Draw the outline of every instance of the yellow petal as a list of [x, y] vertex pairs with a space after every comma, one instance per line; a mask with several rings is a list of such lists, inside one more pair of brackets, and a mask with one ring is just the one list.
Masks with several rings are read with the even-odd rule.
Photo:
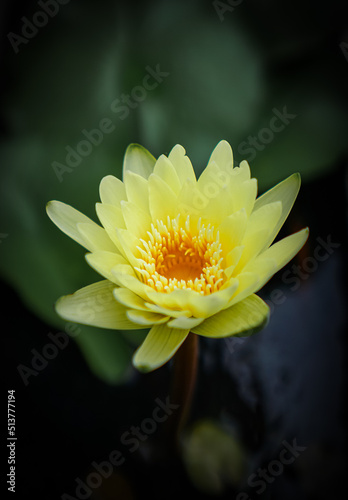
[[259, 231], [261, 229], [266, 229], [270, 232], [273, 231], [281, 216], [282, 212], [282, 201], [277, 201], [265, 205], [253, 211], [248, 220], [248, 224], [246, 232], [246, 238], [252, 233]]
[[264, 275], [262, 280], [255, 291], [259, 290], [270, 278], [290, 261], [299, 251], [308, 239], [309, 228], [304, 229], [285, 238], [284, 238], [271, 246], [255, 259], [254, 264], [253, 263], [255, 269], [259, 266], [261, 267], [265, 261], [275, 261], [276, 265], [269, 274]]
[[265, 241], [269, 234], [269, 228], [264, 228], [244, 236], [243, 243], [244, 249], [240, 259], [234, 271], [234, 276], [241, 272], [247, 263], [249, 262], [259, 254], [263, 246]]
[[125, 229], [116, 229], [116, 234], [118, 245], [120, 252], [129, 262], [133, 267], [137, 267], [139, 263], [137, 257], [134, 255], [137, 251], [137, 245], [139, 245], [139, 239], [132, 233]]
[[89, 265], [105, 278], [111, 281], [115, 282], [115, 278], [111, 271], [116, 265], [126, 265], [128, 264], [124, 257], [119, 254], [113, 252], [103, 251], [97, 251], [86, 255], [85, 257]]
[[46, 207], [47, 214], [55, 225], [62, 231], [81, 245], [90, 250], [92, 250], [90, 243], [84, 239], [80, 232], [78, 231], [77, 224], [81, 223], [85, 223], [98, 228], [99, 226], [93, 221], [83, 214], [67, 204], [55, 200], [49, 202]]
[[237, 171], [236, 174], [240, 180], [241, 182], [247, 180], [249, 180], [251, 177], [250, 167], [247, 161], [245, 160], [244, 160], [240, 162], [239, 166], [233, 169]]
[[238, 279], [231, 279], [228, 284], [227, 288], [221, 288], [220, 290], [209, 295], [198, 295], [192, 298], [189, 303], [187, 308], [192, 311], [193, 316], [200, 318], [207, 318], [221, 310], [225, 308], [235, 293], [238, 288], [239, 284]]
[[148, 309], [152, 311], [160, 314], [169, 316], [173, 318], [184, 317], [190, 317], [193, 315], [190, 311], [182, 309], [175, 310], [175, 309], [166, 308], [153, 303], [147, 302], [145, 304], [147, 308]]
[[196, 178], [195, 173], [190, 160], [186, 155], [185, 149], [179, 144], [172, 149], [168, 157], [175, 169], [182, 185], [183, 185], [188, 178], [192, 182], [196, 183]]
[[96, 224], [84, 223], [78, 223], [77, 226], [78, 231], [88, 246], [88, 249], [92, 251], [92, 252], [101, 250], [106, 251], [114, 252], [118, 253], [117, 248], [108, 235], [105, 229]]
[[167, 217], [174, 218], [178, 215], [178, 203], [176, 195], [173, 191], [159, 176], [152, 174], [149, 178], [149, 199], [150, 211], [153, 221], [160, 220], [167, 221]]
[[168, 322], [169, 317], [158, 314], [153, 313], [153, 312], [137, 310], [127, 310], [127, 316], [129, 320], [143, 327], [154, 326], [152, 325], [160, 324]]
[[281, 201], [282, 205], [282, 213], [277, 223], [265, 244], [264, 249], [268, 247], [274, 240], [287, 217], [295, 201], [299, 191], [301, 182], [300, 174], [296, 173], [281, 182], [258, 198], [255, 202], [254, 211], [258, 210], [264, 206], [277, 201]]
[[[178, 213], [182, 214], [183, 218], [186, 218], [189, 214], [192, 224], [196, 225], [198, 221], [202, 214], [202, 210], [207, 206], [209, 200], [204, 196], [200, 192], [197, 186], [197, 183], [191, 179], [186, 179], [184, 183], [178, 196], [177, 201]], [[205, 223], [204, 219], [202, 222]]]
[[234, 272], [238, 273], [261, 252], [265, 249], [269, 240], [270, 234], [272, 234], [282, 214], [282, 203], [278, 201], [263, 206], [253, 212], [249, 218], [242, 244], [245, 248], [241, 258]]
[[126, 151], [124, 159], [123, 168], [123, 180], [125, 177], [125, 172], [130, 171], [143, 177], [147, 179], [152, 172], [156, 161], [149, 151], [142, 146], [134, 143], [129, 145]]
[[148, 372], [161, 366], [167, 362], [175, 353], [187, 337], [189, 330], [183, 330], [170, 328], [165, 324], [153, 326], [142, 345], [137, 350], [133, 358], [133, 364], [139, 371]]
[[125, 187], [122, 181], [112, 175], [108, 175], [103, 178], [100, 183], [99, 189], [100, 197], [102, 203], [114, 205], [119, 207], [122, 200], [126, 200], [127, 198]]
[[143, 177], [130, 171], [126, 171], [124, 175], [124, 181], [128, 200], [145, 212], [149, 214], [149, 201], [148, 184], [147, 180]]
[[190, 311], [192, 316], [199, 318], [204, 318], [214, 314], [228, 305], [228, 302], [236, 291], [239, 285], [238, 280], [233, 280], [227, 288], [220, 290], [209, 295], [203, 295], [191, 289], [185, 289], [175, 290], [169, 293], [161, 293], [150, 290], [148, 292], [148, 296], [151, 302], [165, 308], [177, 310], [183, 310]]
[[183, 330], [188, 329], [193, 330], [191, 329], [201, 324], [204, 320], [204, 318], [181, 317], [179, 317], [168, 322], [168, 327], [174, 328], [185, 329]]
[[219, 169], [215, 163], [211, 163], [202, 173], [197, 182], [197, 189], [199, 193], [194, 195], [193, 202], [195, 199], [198, 210], [201, 205], [200, 214], [203, 219], [208, 221], [214, 226], [218, 225], [228, 216], [235, 212], [235, 208], [234, 197], [231, 193], [230, 178], [230, 174], [227, 174]]
[[236, 247], [240, 245], [243, 239], [247, 226], [247, 216], [244, 208], [239, 211], [232, 214], [223, 219], [223, 220], [217, 229], [219, 233], [219, 237], [221, 244], [224, 256], [226, 256]]
[[269, 308], [265, 302], [256, 295], [252, 295], [233, 306], [207, 319], [200, 325], [192, 329], [192, 332], [202, 336], [218, 338], [227, 337], [234, 335], [241, 336], [251, 335], [264, 327], [267, 323], [269, 316]]
[[226, 266], [227, 266], [224, 270], [225, 275], [228, 279], [230, 278], [242, 255], [244, 248], [244, 246], [237, 246], [227, 254], [226, 259]]
[[125, 228], [125, 224], [121, 208], [113, 205], [101, 203], [96, 203], [96, 211], [99, 219], [113, 243], [119, 248], [119, 244], [117, 235], [116, 228]]
[[227, 306], [229, 307], [243, 300], [257, 290], [260, 279], [259, 275], [255, 272], [256, 273], [248, 272], [243, 272], [237, 276], [238, 286], [233, 296], [229, 301]]
[[155, 165], [153, 173], [161, 178], [174, 192], [174, 193], [178, 194], [181, 187], [181, 183], [179, 179], [178, 175], [173, 165], [169, 159], [165, 155], [161, 155], [158, 159]]
[[250, 215], [254, 207], [255, 201], [257, 194], [257, 181], [255, 178], [242, 182], [234, 192], [230, 194], [234, 196], [234, 209], [235, 211], [239, 210], [243, 208], [245, 209], [248, 216]]
[[56, 304], [56, 310], [59, 315], [66, 320], [103, 328], [120, 329], [139, 329], [139, 325], [132, 323], [127, 317], [125, 308], [115, 300], [112, 293], [115, 285], [105, 280], [93, 284], [85, 287], [70, 295], [64, 296], [59, 299]]
[[131, 202], [127, 201], [123, 201], [121, 204], [123, 216], [127, 230], [138, 238], [143, 238], [147, 231], [150, 229], [152, 220], [150, 214], [142, 210], [136, 205]]
[[137, 295], [129, 289], [121, 287], [123, 288], [115, 288], [113, 292], [115, 297], [117, 301], [124, 305], [128, 309], [136, 309], [145, 311], [149, 309], [146, 307], [144, 299]]
[[243, 270], [242, 275], [251, 273], [257, 275], [259, 279], [257, 285], [253, 290], [254, 291], [258, 290], [268, 281], [270, 277], [274, 275], [277, 269], [277, 263], [274, 259], [266, 258], [255, 258], [252, 262], [247, 264]]
[[208, 162], [208, 166], [214, 163], [222, 170], [232, 170], [233, 166], [233, 154], [232, 149], [229, 143], [225, 140], [221, 140], [217, 145], [213, 151]]
[[149, 293], [153, 293], [153, 289], [141, 282], [135, 273], [133, 268], [131, 266], [121, 265], [116, 265], [111, 271], [114, 276], [114, 280], [120, 287], [127, 288], [137, 295], [141, 297], [146, 300], [149, 300]]
[[197, 186], [199, 190], [199, 195], [196, 193], [191, 193], [192, 203], [200, 212], [200, 214], [204, 220], [209, 220], [211, 224], [215, 226], [220, 224], [226, 217], [244, 208], [248, 217], [251, 214], [254, 204], [257, 192], [257, 183], [256, 179], [247, 180], [240, 183], [236, 182], [225, 182], [223, 178], [227, 178], [227, 174], [219, 172], [215, 166], [211, 164], [202, 174], [198, 181]]

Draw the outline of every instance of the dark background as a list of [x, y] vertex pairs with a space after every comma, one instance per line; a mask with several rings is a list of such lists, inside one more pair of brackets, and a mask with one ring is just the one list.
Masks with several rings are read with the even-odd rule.
[[[213, 498], [214, 485], [207, 471], [218, 471], [217, 498], [235, 498], [242, 491], [252, 498], [312, 500], [343, 497], [346, 489], [347, 451], [346, 377], [347, 349], [347, 262], [347, 107], [348, 59], [347, 2], [285, 2], [247, 0], [219, 15], [213, 2], [144, 2], [140, 5], [71, 0], [15, 54], [7, 36], [9, 32], [21, 33], [24, 15], [30, 20], [40, 8], [36, 2], [2, 2], [1, 7], [1, 67], [2, 103], [0, 157], [1, 167], [0, 269], [2, 280], [5, 390], [16, 389], [16, 496], [57, 500], [65, 493], [75, 496], [76, 478], [84, 479], [93, 470], [91, 463], [106, 460], [113, 449], [121, 450], [126, 460], [103, 485], [92, 493], [94, 499], [175, 498], [184, 491], [194, 498]], [[232, 144], [237, 162], [243, 158], [238, 146], [269, 125], [273, 109], [285, 107], [297, 117], [249, 162], [262, 192], [297, 170], [304, 180], [299, 197], [280, 237], [308, 225], [311, 238], [294, 261], [276, 275], [259, 294], [271, 302], [274, 290], [282, 290], [283, 303], [272, 303], [271, 323], [260, 333], [244, 341], [201, 339], [197, 388], [184, 449], [191, 447], [190, 435], [198, 438], [198, 477], [191, 462], [172, 461], [163, 454], [160, 426], [135, 454], [119, 441], [123, 433], [152, 415], [156, 397], [165, 400], [170, 382], [170, 364], [146, 376], [137, 373], [128, 365], [138, 339], [120, 333], [84, 329], [25, 385], [17, 369], [20, 364], [31, 368], [32, 348], [41, 353], [49, 341], [48, 334], [63, 331], [66, 325], [57, 318], [52, 305], [57, 298], [97, 279], [84, 261], [82, 250], [54, 227], [45, 215], [45, 203], [52, 198], [65, 201], [92, 217], [100, 179], [110, 173], [120, 176], [124, 151], [129, 142], [139, 142], [157, 156], [181, 142], [200, 174], [215, 144], [224, 137]], [[66, 144], [74, 147], [83, 137], [80, 130], [96, 128], [101, 118], [111, 117], [117, 128], [60, 183], [52, 170], [52, 161], [64, 162]], [[110, 113], [110, 103], [142, 82], [147, 67], [158, 65], [170, 75], [121, 121]], [[291, 443], [295, 440], [307, 449], [270, 484], [261, 496], [247, 482], [249, 476], [278, 457], [284, 440]], [[205, 443], [197, 422], [207, 418], [239, 446], [227, 452], [222, 444]], [[322, 240], [340, 244], [321, 262], [316, 261], [310, 271], [306, 264]], [[296, 280], [283, 279], [287, 269]]]

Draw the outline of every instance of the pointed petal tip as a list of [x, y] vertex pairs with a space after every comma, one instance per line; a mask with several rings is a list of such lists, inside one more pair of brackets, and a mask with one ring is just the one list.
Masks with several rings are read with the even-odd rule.
[[301, 174], [298, 172], [296, 172], [290, 176], [290, 178], [294, 178], [298, 183], [300, 188], [301, 182]]

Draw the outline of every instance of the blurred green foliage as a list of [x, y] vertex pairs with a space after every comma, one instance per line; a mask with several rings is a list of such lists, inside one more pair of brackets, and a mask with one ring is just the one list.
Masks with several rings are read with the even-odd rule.
[[205, 419], [196, 422], [192, 428], [187, 432], [183, 441], [183, 457], [187, 472], [193, 483], [199, 490], [212, 495], [218, 495], [222, 493], [231, 486], [236, 489], [240, 486], [246, 470], [247, 456], [243, 447], [235, 435], [228, 429], [226, 429], [212, 420]]
[[[56, 229], [46, 216], [45, 205], [51, 198], [67, 202], [95, 220], [94, 204], [98, 199], [98, 185], [103, 175], [112, 174], [121, 177], [123, 154], [128, 143], [138, 142], [150, 150], [155, 157], [168, 152], [177, 142], [185, 146], [198, 174], [202, 171], [213, 148], [220, 139], [227, 139], [234, 149], [237, 161], [243, 160], [244, 145], [270, 126], [274, 108], [281, 110], [285, 107], [296, 117], [267, 144], [261, 143], [262, 149], [254, 151], [251, 167], [253, 175], [258, 178], [261, 191], [297, 170], [307, 182], [331, 168], [346, 154], [348, 125], [346, 93], [348, 76], [348, 63], [327, 26], [326, 18], [338, 3], [326, 7], [329, 12], [306, 11], [306, 3], [294, 5], [294, 10], [281, 16], [276, 2], [244, 2], [220, 19], [212, 2], [148, 1], [136, 7], [107, 0], [100, 6], [91, 1], [75, 1], [61, 7], [56, 17], [29, 42], [20, 46], [17, 55], [7, 46], [6, 71], [12, 80], [5, 94], [4, 119], [7, 133], [0, 143], [0, 159], [2, 167], [0, 232], [8, 234], [1, 246], [0, 273], [16, 289], [27, 306], [50, 325], [63, 329], [64, 324], [56, 315], [53, 305], [58, 298], [100, 278], [85, 262], [83, 249]], [[110, 383], [121, 381], [127, 371], [132, 351], [144, 334], [117, 333], [83, 327], [76, 340], [94, 372]], [[114, 129], [76, 166], [63, 173], [61, 183], [51, 165], [55, 161], [66, 165], [67, 146], [75, 147], [85, 137], [81, 131], [97, 128], [104, 117], [112, 121]], [[168, 75], [141, 100], [133, 97], [141, 94], [133, 89], [143, 87], [144, 77], [157, 67]], [[129, 111], [118, 115], [112, 105], [117, 98]], [[38, 7], [34, 2], [26, 14], [29, 20]], [[298, 21], [296, 36], [291, 28]]]

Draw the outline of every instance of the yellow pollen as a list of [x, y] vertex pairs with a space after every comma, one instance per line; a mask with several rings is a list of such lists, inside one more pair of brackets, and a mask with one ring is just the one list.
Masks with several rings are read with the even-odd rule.
[[167, 218], [166, 223], [161, 220], [151, 225], [151, 230], [147, 232], [147, 238], [139, 240], [138, 251], [138, 258], [139, 266], [135, 268], [143, 282], [158, 292], [169, 293], [176, 289], [191, 289], [203, 295], [208, 295], [220, 289], [224, 282], [221, 252], [221, 245], [219, 241], [219, 235], [210, 224], [206, 227], [199, 219], [196, 230], [191, 231], [190, 217], [188, 215], [183, 226], [179, 226], [179, 217], [175, 219]]

